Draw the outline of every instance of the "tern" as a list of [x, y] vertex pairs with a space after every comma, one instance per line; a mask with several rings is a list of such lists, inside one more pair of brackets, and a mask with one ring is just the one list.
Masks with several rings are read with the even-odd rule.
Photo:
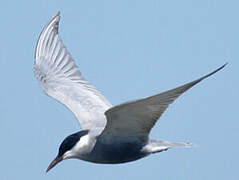
[[172, 102], [183, 93], [204, 79], [212, 75], [226, 66], [227, 63], [214, 71], [196, 80], [173, 89], [156, 95], [141, 99], [121, 104], [113, 107], [105, 97], [91, 84], [83, 77], [72, 57], [64, 45], [59, 35], [58, 30], [60, 18], [60, 13], [58, 12], [43, 29], [39, 37], [36, 48], [35, 53], [34, 74], [40, 82], [41, 86], [46, 94], [54, 98], [63, 104], [72, 111], [78, 120], [82, 130], [66, 137], [61, 144], [56, 158], [52, 161], [46, 171], [47, 172], [62, 160], [74, 158], [95, 163], [111, 164], [124, 163], [136, 160], [147, 156], [154, 153], [165, 151], [171, 148], [180, 147], [190, 147], [192, 143], [171, 142], [167, 141], [150, 139], [149, 135], [152, 128], [163, 113]]

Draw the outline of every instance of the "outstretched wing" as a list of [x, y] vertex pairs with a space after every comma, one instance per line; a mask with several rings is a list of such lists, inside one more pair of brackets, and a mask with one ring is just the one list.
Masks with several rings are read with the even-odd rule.
[[79, 121], [82, 129], [90, 129], [96, 127], [100, 127], [104, 128], [106, 121], [105, 117], [104, 112], [111, 107], [111, 105], [98, 90], [87, 81], [85, 80], [71, 56], [64, 45], [58, 33], [58, 29], [60, 18], [59, 12], [55, 17], [53, 17], [47, 25], [46, 25], [41, 33], [37, 43], [35, 55], [35, 62], [34, 71], [35, 75], [39, 81], [45, 93], [50, 96], [54, 98], [60, 102], [68, 107], [75, 115]]
[[112, 141], [117, 138], [125, 139], [136, 138], [142, 140], [147, 140], [149, 135], [150, 131], [160, 117], [170, 104], [173, 103], [176, 98], [189, 89], [204, 79], [212, 75], [218, 71], [225, 67], [225, 64], [213, 72], [194, 81], [181, 86], [171, 90], [164, 92], [163, 93], [146, 98], [131, 102], [116, 106], [106, 111], [107, 123], [105, 128], [102, 133], [101, 138], [107, 141]]

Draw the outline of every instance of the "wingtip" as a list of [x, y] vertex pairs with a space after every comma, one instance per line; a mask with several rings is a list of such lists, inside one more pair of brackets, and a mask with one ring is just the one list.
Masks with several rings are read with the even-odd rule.
[[59, 10], [53, 18], [52, 18], [51, 22], [54, 21], [59, 22], [60, 20], [60, 12]]
[[222, 67], [223, 68], [229, 64], [227, 61]]
[[51, 27], [55, 27], [53, 28], [56, 32], [57, 34], [58, 32], [60, 17], [60, 11], [58, 11], [56, 15], [52, 17], [49, 21], [44, 27], [38, 39], [35, 52], [35, 60], [39, 55], [39, 51], [38, 46], [41, 41], [42, 36], [44, 36], [44, 33]]
[[218, 71], [224, 68], [224, 67], [228, 65], [228, 62], [226, 62], [226, 63], [217, 69], [216, 71]]
[[53, 19], [58, 18], [60, 19], [60, 11], [58, 11], [54, 17], [53, 18]]
[[228, 63], [227, 61], [226, 63], [214, 71], [206, 75], [198, 80], [197, 81], [199, 82], [204, 79], [214, 74], [224, 68]]
[[49, 25], [50, 26], [53, 24], [58, 24], [60, 20], [61, 15], [60, 17], [60, 11], [58, 11], [50, 20], [46, 26], [45, 27], [46, 29]]
[[213, 74], [222, 69], [229, 63], [227, 61], [226, 63], [214, 71]]

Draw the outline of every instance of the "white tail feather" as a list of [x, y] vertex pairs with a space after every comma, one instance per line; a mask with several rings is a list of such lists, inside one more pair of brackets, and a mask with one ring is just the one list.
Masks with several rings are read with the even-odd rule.
[[146, 145], [143, 150], [151, 153], [155, 153], [165, 151], [171, 148], [184, 147], [182, 148], [191, 147], [193, 146], [192, 143], [186, 142], [173, 142], [158, 140], [150, 140], [149, 144]]

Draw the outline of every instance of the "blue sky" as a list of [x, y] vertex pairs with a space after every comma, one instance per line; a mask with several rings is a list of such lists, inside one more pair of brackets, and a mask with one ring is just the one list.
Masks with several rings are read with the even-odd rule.
[[[0, 179], [5, 180], [25, 179], [44, 180], [56, 179], [60, 180], [75, 179], [103, 180], [107, 179], [122, 180], [135, 179], [139, 180], [148, 179], [181, 179], [186, 180], [239, 179], [238, 168], [239, 135], [238, 106], [239, 89], [238, 76], [239, 59], [238, 48], [239, 37], [238, 10], [239, 2], [235, 0], [226, 1], [205, 0], [197, 1], [189, 0], [173, 1], [151, 0], [143, 1], [139, 0], [103, 1], [94, 0], [69, 2], [56, 0], [28, 1], [13, 1], [9, 0], [1, 3], [0, 11], [1, 21], [0, 65], [1, 69], [0, 74], [1, 89], [0, 98], [0, 140], [1, 144]], [[45, 95], [33, 74], [34, 52], [37, 39], [42, 29], [48, 21], [57, 11], [61, 11], [60, 34], [66, 46], [74, 58], [84, 76], [102, 92], [113, 105], [155, 94], [172, 88], [200, 77], [214, 70], [225, 63], [230, 62], [227, 67], [213, 76], [197, 85], [182, 96], [167, 110], [158, 122], [152, 132], [151, 137], [174, 141], [188, 141], [194, 143], [197, 147], [186, 149], [174, 149], [130, 163], [118, 165], [104, 165], [94, 164], [77, 160], [68, 160], [58, 165], [46, 175], [45, 171], [51, 160], [57, 155], [59, 145], [66, 136], [79, 130], [78, 122], [72, 113], [62, 105]]]

